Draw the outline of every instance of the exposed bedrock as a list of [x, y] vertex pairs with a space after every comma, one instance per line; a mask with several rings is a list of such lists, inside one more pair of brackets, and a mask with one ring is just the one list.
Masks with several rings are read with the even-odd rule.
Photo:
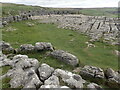
[[[47, 14], [45, 18], [45, 16], [40, 16], [35, 19], [42, 19], [41, 23], [54, 23], [58, 25], [58, 28], [62, 28], [75, 30], [75, 31], [86, 34], [86, 35], [90, 36], [91, 40], [89, 41], [93, 42], [95, 41], [99, 41], [103, 40], [102, 41], [113, 45], [117, 45], [119, 44], [118, 41], [119, 34], [118, 36], [119, 31], [118, 20], [113, 18], [110, 18], [102, 16], [94, 16], [78, 15], [55, 15], [47, 16]], [[33, 19], [35, 18], [34, 16]]]
[[[104, 79], [109, 87], [118, 87], [120, 83], [119, 82], [119, 72], [116, 72], [110, 68], [104, 71], [100, 68], [92, 66], [85, 66], [82, 68], [81, 66], [80, 72], [80, 76], [79, 74], [75, 74], [69, 71], [60, 69], [59, 68], [57, 69], [54, 68], [49, 66], [48, 64], [44, 63], [40, 65], [38, 60], [33, 58], [30, 58], [26, 55], [22, 55], [18, 54], [20, 55], [16, 55], [11, 59], [7, 58], [7, 56], [5, 55], [1, 55], [0, 58], [0, 67], [6, 66], [6, 65], [9, 66], [11, 66], [11, 69], [5, 74], [1, 76], [0, 75], [0, 79], [7, 78], [5, 77], [10, 77], [11, 79], [9, 83], [11, 88], [15, 88], [22, 87], [23, 89], [23, 90], [27, 88], [34, 88], [38, 89], [45, 88], [69, 88], [67, 89], [74, 88], [82, 88], [86, 87], [90, 89], [91, 88], [98, 89], [102, 89], [102, 88], [99, 84], [99, 82], [94, 83], [90, 83], [85, 80], [89, 80], [93, 78], [93, 79], [96, 80]], [[3, 64], [3, 63], [7, 63], [6, 64]], [[95, 81], [90, 81], [93, 82]]]
[[65, 51], [61, 50], [56, 50], [52, 52], [51, 51], [50, 55], [59, 60], [68, 64], [75, 66], [79, 63], [79, 61], [77, 57]]

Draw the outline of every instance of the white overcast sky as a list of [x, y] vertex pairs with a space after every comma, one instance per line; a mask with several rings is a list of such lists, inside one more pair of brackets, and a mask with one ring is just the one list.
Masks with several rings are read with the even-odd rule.
[[66, 7], [73, 8], [81, 8], [96, 7], [118, 7], [118, 3], [120, 0], [0, 0], [0, 2], [5, 2], [16, 3], [21, 4], [32, 5], [36, 5], [46, 7], [59, 7], [62, 8], [60, 7], [64, 8]]

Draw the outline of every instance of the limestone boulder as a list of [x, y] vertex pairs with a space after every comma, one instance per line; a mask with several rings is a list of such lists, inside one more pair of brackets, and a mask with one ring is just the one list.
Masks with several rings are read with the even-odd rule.
[[87, 85], [87, 88], [90, 90], [105, 90], [103, 88], [95, 83], [91, 83]]
[[80, 75], [74, 74], [68, 71], [65, 71], [61, 69], [56, 69], [53, 74], [54, 75], [55, 75], [61, 78], [63, 82], [67, 83], [68, 86], [72, 88], [83, 88], [83, 82], [84, 84], [82, 77]]
[[107, 79], [107, 84], [111, 87], [120, 87], [120, 74], [119, 73], [114, 71], [112, 68], [109, 68], [105, 70], [105, 75]]
[[43, 80], [43, 81], [47, 79], [51, 76], [54, 71], [54, 68], [53, 68], [48, 65], [44, 63], [41, 65], [42, 66], [38, 68], [39, 75], [41, 80]]
[[10, 44], [6, 42], [2, 41], [0, 43], [0, 47], [2, 48], [2, 52], [3, 51], [13, 52], [14, 50]]
[[59, 85], [59, 78], [57, 76], [53, 75], [50, 77], [46, 80], [45, 79], [45, 83], [43, 84], [48, 85]]
[[97, 80], [100, 81], [100, 84], [102, 80], [103, 81], [105, 79], [104, 72], [102, 69], [97, 67], [91, 66], [86, 65], [86, 66], [83, 67], [80, 71], [80, 75], [81, 75], [85, 78], [91, 79], [97, 81]]
[[49, 50], [53, 51], [54, 50], [52, 44], [47, 42], [37, 42], [35, 45], [35, 50], [38, 51]]
[[31, 44], [24, 44], [20, 46], [19, 51], [22, 52], [33, 52], [34, 50], [34, 46]]
[[78, 58], [75, 56], [69, 53], [62, 50], [56, 50], [52, 52], [51, 53], [50, 55], [59, 60], [68, 64], [75, 66], [78, 64]]

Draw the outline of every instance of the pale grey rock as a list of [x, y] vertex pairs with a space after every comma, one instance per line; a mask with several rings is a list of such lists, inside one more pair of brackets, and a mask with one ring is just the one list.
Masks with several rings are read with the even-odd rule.
[[59, 78], [57, 76], [53, 75], [50, 77], [46, 80], [45, 79], [45, 83], [43, 84], [48, 85], [59, 85]]
[[28, 58], [28, 56], [24, 55], [17, 55], [13, 57], [13, 60], [11, 60], [10, 65], [14, 68], [20, 68], [24, 69], [32, 67], [38, 68], [39, 67], [39, 63], [37, 59], [32, 58]]
[[69, 53], [62, 50], [56, 50], [52, 52], [51, 53], [50, 55], [57, 59], [62, 61], [68, 64], [75, 66], [78, 64], [78, 58], [75, 56]]
[[25, 45], [21, 45], [19, 51], [22, 52], [33, 52], [34, 50], [34, 46], [31, 44], [23, 44]]
[[42, 66], [38, 68], [40, 79], [44, 81], [45, 80], [49, 78], [52, 74], [54, 72], [54, 68], [53, 68], [48, 65], [44, 63], [45, 64], [40, 65]]
[[53, 51], [54, 50], [52, 44], [47, 42], [37, 42], [35, 45], [35, 49], [36, 51], [49, 50]]
[[95, 83], [91, 83], [87, 85], [87, 88], [90, 90], [105, 90], [103, 88]]
[[85, 77], [91, 78], [95, 78], [104, 79], [104, 73], [102, 69], [97, 67], [91, 66], [85, 65], [87, 66], [85, 66], [81, 69], [80, 74]]
[[[55, 88], [57, 90], [58, 88], [61, 88], [58, 86], [57, 85], [42, 85], [39, 90], [41, 90], [43, 88], [45, 89], [45, 88]], [[57, 89], [56, 88], [57, 88]]]
[[0, 46], [4, 52], [5, 51], [12, 52], [14, 50], [10, 44], [6, 42], [2, 41], [0, 42]]
[[119, 73], [114, 71], [113, 69], [109, 68], [105, 71], [105, 75], [107, 79], [107, 84], [111, 87], [120, 87], [120, 74]]
[[66, 83], [67, 83], [68, 86], [74, 88], [72, 87], [77, 88], [83, 88], [83, 82], [84, 84], [82, 77], [80, 75], [74, 74], [70, 72], [59, 69], [56, 69], [53, 74], [54, 75], [59, 76], [57, 77], [61, 77], [62, 80]]

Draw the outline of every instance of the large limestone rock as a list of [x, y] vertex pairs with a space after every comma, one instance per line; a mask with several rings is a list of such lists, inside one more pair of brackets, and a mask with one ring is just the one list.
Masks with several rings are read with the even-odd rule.
[[104, 79], [104, 73], [102, 69], [97, 67], [91, 66], [85, 65], [87, 66], [85, 66], [81, 69], [80, 74], [81, 75], [85, 78], [96, 80], [99, 80], [97, 81], [102, 80]]
[[19, 50], [18, 48], [18, 51], [23, 52], [33, 52], [34, 50], [34, 46], [31, 44], [23, 44], [25, 45], [21, 45], [20, 48]]
[[9, 70], [5, 75], [6, 77], [10, 77], [11, 78], [10, 83], [11, 88], [16, 88], [21, 86], [25, 88], [39, 88], [43, 83], [40, 81], [38, 76], [37, 73], [36, 73], [39, 66], [39, 63], [37, 59], [29, 58], [27, 57], [29, 56], [23, 55], [17, 55], [15, 56], [14, 56], [12, 60], [9, 61], [9, 65], [13, 66], [11, 67], [13, 68]]
[[56, 69], [53, 74], [53, 75], [57, 75], [56, 76], [61, 78], [63, 82], [67, 83], [68, 86], [72, 88], [83, 88], [83, 82], [84, 84], [82, 77], [80, 75], [74, 74], [73, 74], [70, 72], [59, 69]]
[[43, 84], [48, 85], [59, 85], [59, 78], [57, 76], [53, 75], [50, 77], [46, 80], [45, 79], [45, 83]]
[[103, 90], [105, 89], [101, 89], [103, 88], [95, 83], [91, 83], [87, 85], [88, 90]]
[[41, 67], [38, 68], [40, 79], [44, 81], [45, 80], [49, 78], [52, 74], [54, 72], [54, 68], [53, 68], [46, 64], [42, 64]]
[[49, 50], [53, 51], [54, 50], [52, 44], [47, 42], [37, 42], [35, 45], [35, 49], [36, 51]]
[[34, 88], [38, 87], [43, 84], [39, 79], [36, 73], [35, 74], [35, 70], [33, 68], [29, 68], [29, 69], [25, 71], [21, 68], [15, 68], [13, 69], [8, 71], [7, 76], [11, 77], [10, 83], [11, 87], [12, 88], [16, 88], [20, 86], [23, 86], [25, 88]]
[[75, 66], [78, 64], [78, 58], [75, 56], [69, 53], [62, 50], [56, 50], [52, 52], [51, 53], [50, 55], [57, 59], [62, 61], [68, 64]]
[[13, 52], [14, 50], [10, 44], [3, 41], [0, 41], [0, 47], [2, 50], [3, 51]]
[[114, 71], [113, 69], [109, 68], [105, 71], [105, 75], [107, 79], [107, 84], [111, 87], [120, 87], [120, 74], [119, 73]]

